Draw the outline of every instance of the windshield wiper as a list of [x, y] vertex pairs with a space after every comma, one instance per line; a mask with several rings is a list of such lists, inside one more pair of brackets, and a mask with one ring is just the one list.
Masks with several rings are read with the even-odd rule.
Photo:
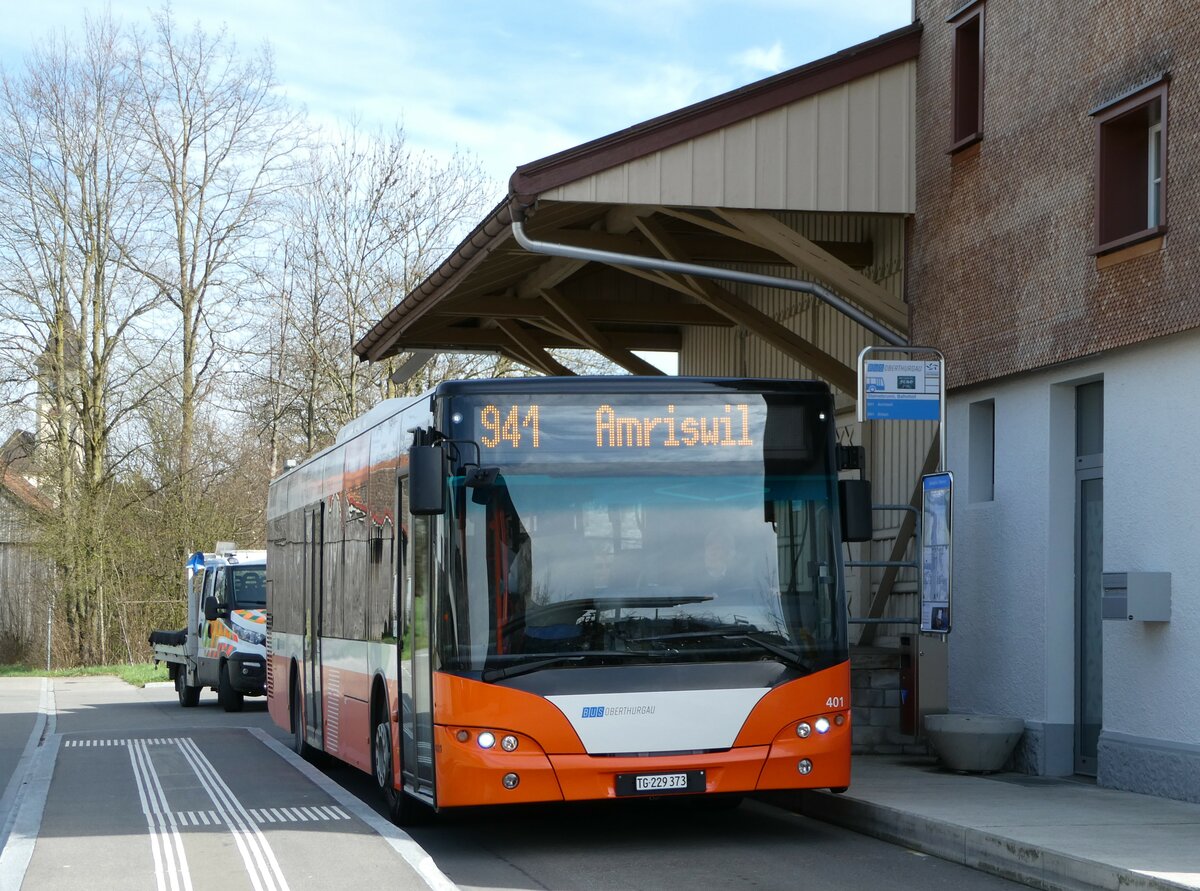
[[776, 656], [785, 663], [808, 673], [812, 673], [813, 667], [794, 652], [786, 648], [746, 634], [722, 634], [723, 638], [731, 640], [743, 640], [751, 643], [763, 650]]
[[808, 673], [813, 671], [812, 666], [803, 659], [794, 651], [782, 646], [752, 636], [753, 631], [738, 631], [730, 629], [675, 633], [628, 639], [632, 643], [662, 642], [678, 640], [707, 638], [748, 642], [777, 657], [786, 664]]
[[620, 659], [662, 655], [652, 651], [648, 652], [633, 650], [599, 650], [573, 653], [525, 662], [520, 662], [504, 667], [485, 669], [481, 672], [481, 681], [488, 682], [508, 678], [570, 663], [580, 663], [595, 659], [613, 658]]
[[481, 681], [489, 682], [527, 673], [531, 673], [547, 668], [566, 663], [583, 661], [584, 655], [565, 655], [556, 657], [515, 664], [501, 668], [484, 669], [481, 673]]

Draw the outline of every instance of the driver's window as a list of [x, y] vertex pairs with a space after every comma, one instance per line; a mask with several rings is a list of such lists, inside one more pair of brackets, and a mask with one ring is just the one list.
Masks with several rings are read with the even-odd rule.
[[216, 599], [219, 604], [225, 604], [229, 602], [226, 580], [226, 569], [223, 567], [217, 570], [215, 574], [214, 591]]

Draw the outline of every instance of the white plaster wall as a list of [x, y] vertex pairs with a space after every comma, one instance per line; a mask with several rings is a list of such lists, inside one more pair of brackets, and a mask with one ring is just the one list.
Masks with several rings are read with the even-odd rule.
[[[1104, 571], [1166, 571], [1172, 573], [1172, 615], [1170, 623], [1104, 622], [1104, 730], [1175, 742], [1200, 743], [1200, 595], [1200, 459], [1200, 334], [1190, 333], [1048, 371], [954, 394], [948, 404], [948, 465], [955, 475], [954, 628], [950, 638], [949, 703], [952, 710], [1013, 714], [1036, 722], [1074, 723], [1074, 386], [1100, 377], [1104, 382]], [[987, 398], [995, 401], [995, 492], [993, 502], [969, 502], [968, 405]]]
[[1166, 571], [1172, 574], [1172, 611], [1169, 623], [1106, 621], [1104, 640], [1104, 726], [1106, 730], [1191, 744], [1200, 743], [1200, 686], [1195, 673], [1200, 664], [1200, 466], [1197, 454], [1200, 432], [1200, 334], [1191, 333], [1132, 350], [1105, 372], [1104, 566], [1106, 571]]
[[[1026, 382], [974, 391], [951, 399], [948, 405], [947, 464], [955, 475], [953, 628], [949, 644], [949, 705], [951, 710], [1006, 714], [1044, 721], [1045, 633], [1044, 617], [1047, 509], [1037, 494], [1045, 490], [1048, 471], [1045, 444], [1050, 391]], [[995, 448], [994, 501], [971, 502], [967, 436], [969, 403], [993, 398], [995, 405]]]

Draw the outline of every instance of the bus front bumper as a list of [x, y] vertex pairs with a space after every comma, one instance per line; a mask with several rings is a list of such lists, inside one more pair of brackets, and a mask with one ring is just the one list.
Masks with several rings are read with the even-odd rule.
[[[441, 807], [540, 802], [600, 800], [624, 797], [618, 788], [629, 788], [631, 780], [617, 781], [619, 777], [702, 773], [702, 789], [691, 785], [686, 792], [659, 794], [726, 795], [771, 790], [847, 787], [850, 783], [849, 728], [828, 738], [798, 738], [792, 724], [769, 745], [742, 746], [712, 753], [653, 756], [594, 756], [586, 754], [546, 754], [532, 738], [504, 731], [489, 732], [492, 744], [485, 748], [479, 743], [480, 730], [436, 726], [435, 736], [438, 747], [437, 804]], [[518, 740], [514, 751], [504, 751], [499, 743], [506, 735]]]

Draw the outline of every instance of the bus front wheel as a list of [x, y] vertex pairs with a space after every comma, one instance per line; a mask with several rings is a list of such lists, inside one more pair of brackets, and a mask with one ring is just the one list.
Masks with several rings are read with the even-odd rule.
[[372, 755], [374, 777], [385, 802], [391, 820], [399, 826], [413, 825], [421, 821], [424, 809], [420, 803], [408, 795], [401, 789], [397, 789], [393, 780], [392, 735], [390, 726], [386, 719], [381, 719], [376, 723], [373, 734]]

